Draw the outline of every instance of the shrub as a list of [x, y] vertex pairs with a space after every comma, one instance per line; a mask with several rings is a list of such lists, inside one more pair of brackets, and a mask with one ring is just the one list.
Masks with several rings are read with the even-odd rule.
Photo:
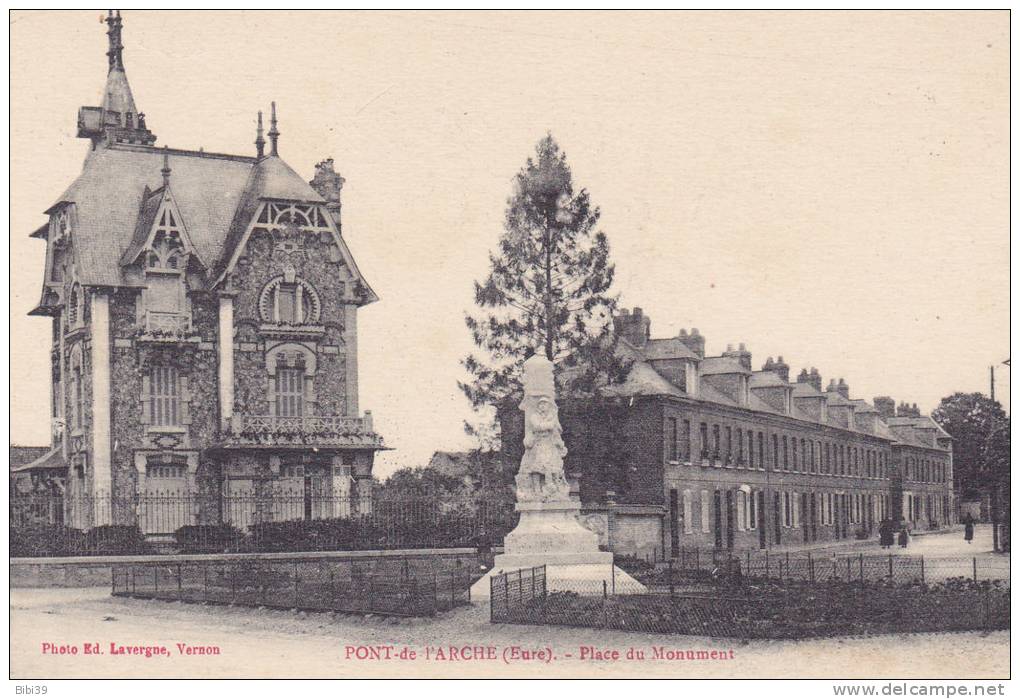
[[187, 525], [180, 528], [176, 531], [174, 536], [181, 553], [214, 553], [234, 551], [243, 548], [244, 533], [229, 524], [220, 524], [218, 525]]
[[74, 555], [84, 550], [85, 533], [80, 530], [64, 526], [42, 524], [28, 527], [10, 527], [10, 556], [15, 557], [30, 557], [63, 556]]
[[82, 551], [77, 552], [81, 555], [136, 555], [153, 553], [153, 548], [147, 541], [137, 525], [103, 525], [91, 529], [85, 532]]

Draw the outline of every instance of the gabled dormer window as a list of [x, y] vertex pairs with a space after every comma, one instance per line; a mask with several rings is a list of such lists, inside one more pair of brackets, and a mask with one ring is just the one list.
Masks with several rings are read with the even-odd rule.
[[144, 316], [143, 327], [146, 333], [164, 336], [175, 336], [189, 331], [191, 326], [186, 290], [186, 271], [193, 254], [186, 230], [171, 196], [167, 193], [163, 197], [148, 239], [141, 252], [146, 286], [142, 299]]

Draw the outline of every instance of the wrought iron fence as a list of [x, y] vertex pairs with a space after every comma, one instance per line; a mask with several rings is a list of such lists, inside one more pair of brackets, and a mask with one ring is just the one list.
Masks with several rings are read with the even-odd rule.
[[442, 571], [434, 571], [408, 565], [408, 561], [390, 562], [389, 571], [367, 570], [356, 562], [325, 559], [265, 560], [247, 558], [242, 560], [210, 560], [160, 563], [116, 564], [112, 570], [112, 595], [118, 596], [166, 600], [351, 613], [369, 613], [392, 616], [428, 616], [470, 603], [470, 587], [480, 574], [468, 568]]
[[13, 497], [10, 501], [10, 527], [12, 556], [158, 553], [163, 552], [204, 553], [258, 551], [300, 551], [477, 547], [497, 546], [518, 521], [513, 503], [476, 498], [435, 498], [337, 497], [306, 492], [276, 490], [262, 494], [192, 495], [157, 491], [125, 498], [102, 496], [76, 497], [40, 495]]
[[731, 581], [710, 580], [697, 583], [679, 578], [665, 588], [655, 586], [642, 593], [613, 594], [611, 581], [602, 576], [587, 580], [571, 579], [565, 591], [554, 581], [548, 581], [544, 567], [498, 574], [491, 578], [490, 618], [493, 623], [539, 624], [691, 635], [748, 638], [798, 638], [857, 634], [1010, 628], [1010, 589], [999, 584], [953, 579], [931, 585], [856, 584], [838, 580], [815, 583], [791, 580], [733, 586]]

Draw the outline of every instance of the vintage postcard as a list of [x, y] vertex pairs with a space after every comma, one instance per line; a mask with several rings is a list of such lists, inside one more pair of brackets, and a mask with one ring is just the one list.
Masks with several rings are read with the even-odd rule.
[[18, 694], [45, 694], [56, 679], [557, 678], [820, 680], [824, 694], [1001, 696], [1010, 675], [1010, 16], [1008, 11], [386, 12], [28, 10], [10, 12], [10, 676]]

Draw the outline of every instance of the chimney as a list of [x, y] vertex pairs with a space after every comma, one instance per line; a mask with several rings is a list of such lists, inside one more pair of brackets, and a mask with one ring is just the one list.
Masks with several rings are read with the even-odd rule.
[[816, 368], [812, 367], [810, 371], [808, 383], [814, 387], [817, 391], [821, 392], [822, 382], [822, 378]]
[[789, 382], [789, 372], [790, 368], [788, 364], [785, 363], [782, 356], [779, 356], [777, 360], [773, 365], [773, 371], [777, 373], [785, 382]]
[[881, 396], [873, 398], [873, 405], [884, 420], [895, 416], [895, 402], [891, 397], [885, 396]]
[[846, 399], [849, 399], [849, 387], [843, 378], [840, 378], [836, 389], [839, 394]]
[[692, 328], [689, 334], [685, 329], [681, 329], [678, 335], [678, 339], [694, 353], [700, 358], [704, 358], [705, 354], [705, 341], [704, 337], [700, 335], [697, 328]]
[[838, 388], [837, 383], [835, 379], [831, 379], [826, 389], [826, 392], [831, 393], [838, 392]]
[[913, 418], [920, 417], [920, 412], [915, 402], [913, 405], [908, 404], [905, 402], [901, 402], [897, 409], [896, 417], [911, 417]]
[[326, 200], [328, 209], [336, 222], [340, 222], [341, 194], [345, 179], [335, 171], [333, 158], [326, 158], [315, 165], [315, 174], [309, 185]]
[[735, 358], [744, 368], [750, 371], [752, 368], [751, 361], [752, 357], [751, 353], [747, 350], [745, 343], [739, 343], [738, 349], [734, 350], [731, 344], [727, 346], [727, 351], [722, 354], [725, 356]]
[[636, 347], [643, 347], [646, 343], [650, 336], [650, 317], [644, 316], [641, 307], [635, 307], [632, 313], [626, 308], [620, 310], [619, 314], [614, 319], [614, 330], [617, 335], [622, 337]]
[[762, 371], [772, 371], [774, 368], [774, 364], [773, 360], [770, 355], [765, 362], [762, 367]]

